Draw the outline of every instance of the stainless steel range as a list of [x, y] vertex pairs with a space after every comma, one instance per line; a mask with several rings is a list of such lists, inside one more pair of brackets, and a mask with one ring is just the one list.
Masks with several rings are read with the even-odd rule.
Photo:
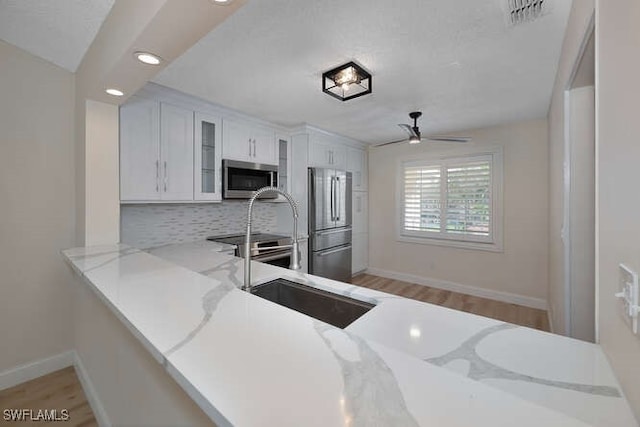
[[[251, 259], [255, 261], [262, 262], [286, 268], [289, 268], [291, 249], [280, 247], [292, 244], [291, 237], [279, 235], [263, 233], [252, 233], [250, 241], [251, 249]], [[236, 247], [235, 252], [235, 256], [244, 257], [245, 251], [245, 234], [213, 236], [207, 238], [207, 240], [233, 245]]]

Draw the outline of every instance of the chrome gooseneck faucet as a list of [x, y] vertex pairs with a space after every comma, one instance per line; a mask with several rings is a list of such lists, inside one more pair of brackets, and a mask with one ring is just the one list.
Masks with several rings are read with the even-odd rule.
[[[291, 257], [290, 270], [301, 270], [297, 226], [298, 216], [298, 209], [295, 201], [290, 194], [275, 187], [263, 187], [255, 192], [249, 202], [248, 209], [246, 234], [245, 243], [244, 266], [244, 282], [242, 290], [247, 291], [251, 291], [251, 252], [250, 241], [252, 222], [252, 212], [254, 203], [257, 198], [263, 194], [269, 192], [274, 192], [283, 196], [288, 202], [292, 209], [293, 221], [292, 244], [278, 247], [277, 248], [291, 247]], [[269, 249], [275, 249], [276, 247], [269, 247]]]

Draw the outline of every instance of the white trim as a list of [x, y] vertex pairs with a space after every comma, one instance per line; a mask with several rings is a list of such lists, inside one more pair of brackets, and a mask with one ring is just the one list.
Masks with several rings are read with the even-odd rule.
[[552, 313], [551, 306], [549, 303], [549, 306], [547, 310], [547, 316], [549, 328], [549, 332], [554, 333], [555, 333], [555, 330], [553, 322], [553, 318]]
[[369, 274], [416, 284], [435, 288], [494, 300], [528, 307], [543, 310], [547, 310], [547, 303], [544, 299], [519, 295], [506, 292], [493, 290], [441, 280], [375, 268], [370, 267], [365, 271]]
[[104, 407], [98, 396], [98, 394], [79, 356], [76, 351], [73, 351], [73, 361], [77, 375], [87, 400], [92, 410], [97, 423], [101, 427], [108, 427], [112, 426]]
[[[503, 192], [504, 168], [504, 154], [502, 145], [483, 148], [471, 148], [453, 149], [431, 153], [415, 157], [398, 159], [396, 170], [396, 191], [395, 202], [396, 212], [395, 225], [396, 241], [408, 243], [452, 247], [473, 250], [481, 250], [495, 252], [504, 252], [504, 246], [503, 230], [504, 224], [504, 196]], [[469, 235], [467, 236], [454, 235], [441, 232], [433, 237], [428, 236], [428, 232], [405, 232], [403, 222], [404, 208], [403, 204], [404, 194], [404, 169], [405, 165], [426, 164], [436, 164], [441, 166], [462, 161], [472, 161], [473, 158], [491, 161], [492, 189], [491, 199], [492, 205], [491, 224], [490, 228], [491, 234], [487, 239]]]
[[[564, 130], [563, 153], [564, 158], [563, 167], [563, 222], [561, 232], [561, 239], [563, 243], [564, 317], [564, 331], [567, 336], [572, 336], [574, 327], [572, 294], [573, 294], [572, 284], [573, 280], [572, 261], [573, 257], [571, 241], [572, 217], [571, 201], [572, 189], [572, 166], [571, 156], [573, 149], [571, 134], [571, 109], [573, 85], [590, 40], [595, 32], [595, 10], [594, 10], [586, 27], [580, 47], [564, 89], [563, 100], [563, 122]], [[596, 222], [594, 231], [595, 239], [594, 245], [596, 254], [594, 275], [595, 281], [595, 339], [598, 343], [598, 287], [597, 270], [598, 266], [597, 259], [598, 250], [597, 215], [597, 202], [595, 210]], [[597, 134], [597, 100], [594, 120], [596, 141]], [[595, 196], [597, 201], [597, 175], [594, 186]], [[596, 175], [597, 173], [597, 140], [595, 145], [596, 153]], [[597, 57], [595, 60], [597, 65]]]
[[109, 427], [111, 426], [103, 406], [76, 351], [72, 350], [22, 365], [0, 372], [0, 391], [7, 389], [68, 367], [74, 366], [76, 374], [83, 389], [85, 395], [99, 426], [104, 427]]
[[74, 359], [74, 351], [68, 351], [47, 358], [38, 360], [0, 372], [0, 390], [4, 390], [23, 383], [65, 368], [73, 365]]
[[571, 283], [572, 279], [571, 262], [572, 258], [571, 249], [571, 145], [571, 134], [570, 130], [571, 120], [571, 93], [569, 89], [564, 92], [564, 113], [563, 169], [563, 221], [561, 231], [561, 240], [563, 244], [563, 257], [564, 305], [564, 331], [567, 336], [571, 336], [572, 332], [572, 294]]

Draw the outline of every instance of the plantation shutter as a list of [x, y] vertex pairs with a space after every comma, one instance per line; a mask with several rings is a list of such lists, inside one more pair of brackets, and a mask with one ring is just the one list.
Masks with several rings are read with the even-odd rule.
[[440, 231], [441, 225], [441, 168], [439, 164], [432, 166], [406, 166], [404, 173], [404, 229], [411, 231]]
[[484, 236], [489, 236], [490, 232], [491, 218], [491, 165], [489, 161], [476, 162], [452, 165], [446, 166], [447, 180], [446, 196], [447, 200], [446, 221], [446, 232], [451, 233]]
[[403, 195], [401, 208], [402, 216], [400, 233], [409, 236], [462, 241], [494, 243], [494, 188], [493, 155], [476, 155], [472, 156], [440, 159], [436, 161], [413, 161], [404, 163], [402, 170], [402, 186]]

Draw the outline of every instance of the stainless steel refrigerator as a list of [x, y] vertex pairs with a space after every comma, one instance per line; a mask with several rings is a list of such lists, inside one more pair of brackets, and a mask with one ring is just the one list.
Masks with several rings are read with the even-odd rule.
[[352, 174], [341, 170], [318, 168], [309, 168], [308, 173], [309, 193], [309, 273], [316, 275], [342, 281], [349, 281], [351, 277], [352, 249]]

